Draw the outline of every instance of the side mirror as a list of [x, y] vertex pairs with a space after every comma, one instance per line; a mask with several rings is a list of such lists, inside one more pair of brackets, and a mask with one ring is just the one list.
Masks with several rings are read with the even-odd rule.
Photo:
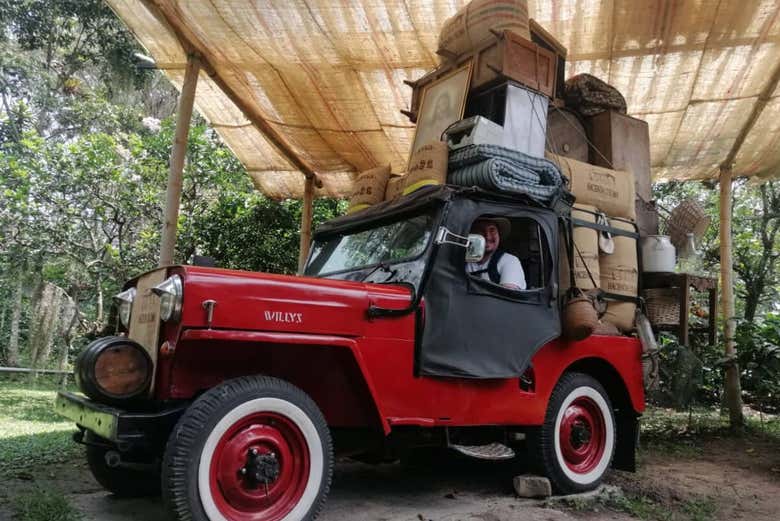
[[481, 234], [469, 234], [468, 238], [467, 249], [465, 258], [466, 262], [479, 262], [484, 257], [486, 244], [485, 239]]
[[455, 234], [451, 232], [442, 225], [438, 230], [434, 242], [437, 244], [450, 244], [465, 248], [467, 249], [465, 258], [466, 262], [477, 262], [483, 258], [485, 251], [486, 244], [483, 236], [479, 234], [469, 234], [468, 237]]

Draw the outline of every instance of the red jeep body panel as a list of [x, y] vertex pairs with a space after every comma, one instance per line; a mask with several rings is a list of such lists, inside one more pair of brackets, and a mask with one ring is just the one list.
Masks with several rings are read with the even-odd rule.
[[[640, 344], [635, 337], [593, 336], [581, 342], [552, 341], [533, 356], [534, 389], [523, 391], [518, 378], [488, 380], [415, 376], [415, 313], [395, 318], [369, 318], [366, 312], [370, 304], [399, 310], [410, 305], [410, 290], [400, 285], [385, 285], [306, 277], [297, 277], [186, 266], [174, 269], [184, 278], [184, 305], [181, 324], [165, 327], [164, 338], [175, 348], [161, 353], [157, 369], [155, 393], [157, 399], [188, 399], [228, 378], [249, 374], [268, 374], [292, 381], [314, 398], [332, 426], [379, 426], [387, 434], [397, 425], [435, 426], [538, 425], [543, 422], [549, 397], [561, 374], [575, 363], [596, 359], [608, 364], [624, 386], [634, 410], [639, 413], [645, 409]], [[207, 300], [216, 300], [211, 325], [202, 303]]]

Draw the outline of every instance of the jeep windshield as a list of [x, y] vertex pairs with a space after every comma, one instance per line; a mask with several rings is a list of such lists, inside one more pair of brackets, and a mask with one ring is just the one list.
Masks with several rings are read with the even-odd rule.
[[422, 256], [431, 240], [436, 213], [430, 208], [425, 212], [391, 221], [384, 221], [370, 228], [356, 227], [354, 232], [348, 230], [342, 233], [315, 241], [312, 245], [311, 256], [304, 274], [311, 276], [339, 278], [377, 282], [409, 282], [416, 285], [425, 263], [415, 262]]

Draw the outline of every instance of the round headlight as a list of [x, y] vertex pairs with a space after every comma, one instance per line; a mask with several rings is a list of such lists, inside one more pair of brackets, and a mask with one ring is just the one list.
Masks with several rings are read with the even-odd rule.
[[156, 286], [151, 290], [160, 297], [160, 317], [163, 321], [178, 320], [181, 314], [183, 295], [183, 286], [181, 278], [177, 275], [173, 275]]
[[129, 328], [133, 302], [136, 296], [137, 290], [133, 287], [119, 293], [114, 298], [118, 305], [118, 315], [121, 322], [124, 327]]
[[109, 403], [125, 401], [145, 395], [151, 383], [152, 373], [152, 363], [148, 353], [141, 345], [125, 337], [112, 336], [101, 338], [91, 343], [79, 356], [76, 362], [76, 372], [78, 385], [82, 392], [95, 400]]

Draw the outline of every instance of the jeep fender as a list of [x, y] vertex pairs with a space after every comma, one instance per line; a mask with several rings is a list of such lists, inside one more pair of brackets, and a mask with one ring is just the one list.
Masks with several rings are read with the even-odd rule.
[[357, 339], [323, 335], [227, 330], [192, 329], [184, 331], [178, 342], [170, 363], [163, 365], [169, 374], [157, 376], [158, 382], [167, 382], [165, 388], [157, 389], [158, 399], [189, 399], [227, 379], [256, 374], [269, 375], [288, 381], [302, 389], [317, 403], [331, 426], [360, 427], [370, 426], [381, 427], [385, 434], [390, 433], [390, 427], [380, 409], [374, 385], [363, 361]]

